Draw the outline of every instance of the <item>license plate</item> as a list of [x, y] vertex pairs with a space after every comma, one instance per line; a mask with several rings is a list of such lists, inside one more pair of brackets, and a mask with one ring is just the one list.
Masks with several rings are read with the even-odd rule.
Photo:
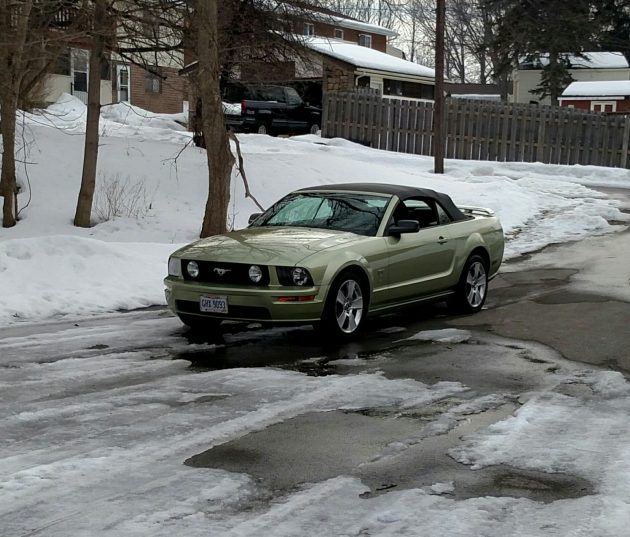
[[228, 302], [226, 296], [200, 296], [200, 311], [207, 313], [215, 313], [228, 314]]

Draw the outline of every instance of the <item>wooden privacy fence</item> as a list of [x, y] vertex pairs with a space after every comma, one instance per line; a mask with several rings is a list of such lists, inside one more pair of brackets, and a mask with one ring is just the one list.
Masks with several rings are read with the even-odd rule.
[[[594, 165], [626, 168], [630, 167], [628, 155], [630, 134], [630, 117], [604, 114], [559, 107], [502, 103], [477, 100], [447, 99], [445, 108], [446, 144], [445, 157], [460, 159]], [[325, 94], [322, 125], [322, 135], [329, 138], [340, 137], [379, 149], [425, 155], [432, 155], [433, 103], [417, 101], [383, 98], [375, 92], [330, 92]]]

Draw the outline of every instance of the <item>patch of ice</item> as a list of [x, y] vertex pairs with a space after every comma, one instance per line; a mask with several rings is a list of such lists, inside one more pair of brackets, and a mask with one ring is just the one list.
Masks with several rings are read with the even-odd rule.
[[442, 343], [463, 343], [469, 341], [472, 335], [469, 331], [460, 329], [448, 328], [449, 329], [432, 330], [422, 331], [404, 340], [405, 341], [411, 340], [431, 342]]
[[433, 484], [430, 488], [431, 493], [438, 494], [438, 495], [452, 493], [455, 489], [453, 480], [448, 482], [440, 483]]

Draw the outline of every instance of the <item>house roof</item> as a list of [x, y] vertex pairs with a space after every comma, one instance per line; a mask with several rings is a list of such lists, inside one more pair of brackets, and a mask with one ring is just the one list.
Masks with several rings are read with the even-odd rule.
[[309, 13], [317, 20], [331, 24], [343, 28], [353, 29], [370, 33], [384, 35], [388, 37], [395, 37], [399, 35], [397, 32], [385, 27], [375, 24], [365, 22], [343, 14], [332, 9], [321, 6], [313, 6], [306, 2], [297, 1], [295, 4], [297, 8], [295, 12], [304, 13]]
[[353, 43], [327, 38], [314, 37], [305, 40], [306, 46], [317, 52], [345, 62], [359, 68], [429, 78], [435, 78], [435, 71], [430, 68], [369, 48]]
[[[587, 68], [594, 69], [626, 69], [630, 67], [624, 55], [620, 52], [583, 52], [581, 57], [567, 53], [561, 55], [569, 61], [571, 69], [583, 69]], [[523, 58], [519, 65], [519, 69], [532, 70], [540, 69], [549, 63], [548, 54], [543, 54], [537, 60], [529, 61]]]
[[592, 81], [572, 82], [564, 91], [562, 97], [597, 97], [604, 96], [608, 97], [617, 96], [630, 96], [630, 80], [623, 80], [619, 81]]
[[353, 29], [361, 31], [383, 35], [390, 37], [395, 37], [399, 35], [398, 33], [390, 29], [374, 24], [368, 23], [347, 17], [336, 15], [330, 15], [323, 17], [323, 22], [330, 22], [343, 28]]

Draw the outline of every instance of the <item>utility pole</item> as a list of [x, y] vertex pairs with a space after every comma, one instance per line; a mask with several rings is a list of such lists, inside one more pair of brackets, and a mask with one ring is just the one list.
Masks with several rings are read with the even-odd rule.
[[435, 85], [434, 106], [433, 123], [434, 173], [439, 174], [444, 174], [444, 150], [445, 146], [444, 117], [444, 69], [445, 47], [444, 37], [445, 29], [445, 0], [437, 0], [436, 19], [436, 38], [435, 61]]

